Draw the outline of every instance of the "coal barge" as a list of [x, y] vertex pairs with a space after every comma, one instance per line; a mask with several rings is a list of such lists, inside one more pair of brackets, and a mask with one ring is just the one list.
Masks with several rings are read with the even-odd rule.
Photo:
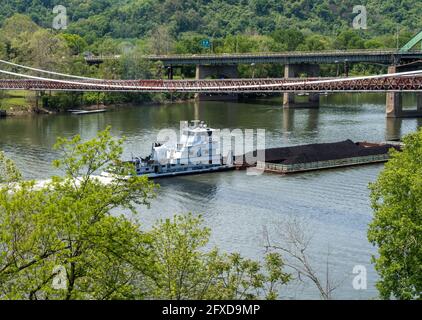
[[[272, 173], [285, 174], [296, 173], [334, 168], [387, 162], [389, 158], [389, 153], [390, 149], [400, 150], [400, 145], [384, 143], [354, 142], [350, 140], [340, 141], [342, 142], [313, 144], [297, 146], [267, 149], [261, 152], [254, 151], [253, 153], [246, 154], [236, 160], [235, 163], [237, 169], [244, 169], [248, 167], [254, 167], [258, 170]], [[251, 159], [256, 157], [256, 162], [251, 164], [245, 165], [247, 159]]]

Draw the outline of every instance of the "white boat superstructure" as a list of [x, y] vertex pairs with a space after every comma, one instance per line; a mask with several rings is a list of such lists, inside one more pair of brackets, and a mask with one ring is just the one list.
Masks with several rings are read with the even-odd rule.
[[219, 135], [216, 129], [209, 128], [203, 121], [192, 121], [191, 124], [185, 122], [181, 129], [179, 143], [170, 141], [163, 143], [153, 143], [151, 153], [147, 158], [134, 157], [132, 161], [136, 167], [136, 171], [138, 175], [145, 175], [152, 178], [188, 174], [226, 170], [234, 168], [233, 163], [233, 158], [231, 153], [223, 157], [221, 153]]

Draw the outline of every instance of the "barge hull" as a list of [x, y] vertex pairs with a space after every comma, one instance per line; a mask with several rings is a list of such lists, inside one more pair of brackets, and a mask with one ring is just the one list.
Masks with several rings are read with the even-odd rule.
[[389, 159], [389, 155], [387, 154], [385, 155], [381, 155], [375, 156], [354, 158], [335, 160], [324, 161], [313, 163], [309, 163], [299, 164], [288, 166], [279, 164], [271, 163], [258, 163], [256, 168], [259, 170], [264, 170], [265, 172], [282, 174], [283, 175], [290, 174], [313, 171], [325, 170], [344, 167], [349, 167], [361, 165], [378, 164], [387, 162]]

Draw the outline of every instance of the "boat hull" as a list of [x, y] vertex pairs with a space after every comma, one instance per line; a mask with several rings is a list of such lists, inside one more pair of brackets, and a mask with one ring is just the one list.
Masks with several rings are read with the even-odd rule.
[[138, 176], [145, 176], [151, 179], [155, 179], [172, 177], [179, 176], [193, 175], [218, 172], [233, 170], [235, 169], [235, 166], [231, 165], [224, 165], [222, 166], [217, 166], [208, 168], [200, 169], [194, 169], [183, 171], [166, 172], [160, 173], [150, 173], [138, 174]]

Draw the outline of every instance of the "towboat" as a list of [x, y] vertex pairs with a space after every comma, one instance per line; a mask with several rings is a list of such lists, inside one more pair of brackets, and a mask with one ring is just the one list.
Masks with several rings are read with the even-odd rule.
[[196, 174], [230, 170], [235, 168], [231, 152], [225, 158], [221, 153], [219, 136], [216, 129], [209, 128], [205, 122], [201, 121], [192, 121], [191, 123], [183, 122], [181, 129], [179, 143], [170, 141], [163, 143], [155, 142], [152, 146], [150, 155], [146, 157], [132, 157], [130, 162], [135, 166], [137, 175], [152, 178], [168, 177], [181, 175]]

